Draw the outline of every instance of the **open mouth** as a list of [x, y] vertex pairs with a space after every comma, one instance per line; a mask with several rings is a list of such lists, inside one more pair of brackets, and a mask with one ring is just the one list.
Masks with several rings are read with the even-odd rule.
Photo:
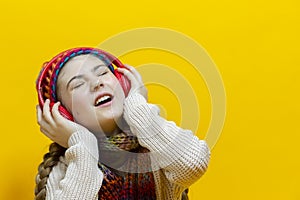
[[96, 98], [94, 105], [94, 106], [98, 107], [96, 106], [100, 106], [112, 101], [113, 97], [109, 94], [104, 94], [106, 95], [100, 95], [100, 96]]

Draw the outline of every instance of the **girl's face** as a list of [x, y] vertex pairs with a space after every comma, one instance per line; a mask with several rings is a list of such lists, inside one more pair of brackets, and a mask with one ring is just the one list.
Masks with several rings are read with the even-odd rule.
[[107, 135], [113, 134], [117, 129], [117, 124], [121, 119], [123, 112], [123, 104], [125, 97], [123, 90], [118, 80], [105, 64], [105, 63], [95, 56], [89, 55], [81, 55], [73, 58], [67, 62], [60, 72], [57, 82], [57, 92], [58, 98], [61, 102], [73, 116], [75, 121], [88, 129], [95, 134], [100, 133], [104, 133]]

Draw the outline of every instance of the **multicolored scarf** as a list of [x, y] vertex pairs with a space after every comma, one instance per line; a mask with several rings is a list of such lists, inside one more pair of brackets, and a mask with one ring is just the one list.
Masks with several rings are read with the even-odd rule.
[[149, 150], [139, 145], [137, 138], [134, 136], [130, 136], [124, 133], [121, 133], [114, 136], [105, 138], [99, 142], [100, 158], [99, 167], [103, 173], [104, 177], [101, 188], [99, 192], [99, 200], [155, 200], [156, 198], [154, 177], [151, 171], [151, 165], [150, 158], [148, 154]]

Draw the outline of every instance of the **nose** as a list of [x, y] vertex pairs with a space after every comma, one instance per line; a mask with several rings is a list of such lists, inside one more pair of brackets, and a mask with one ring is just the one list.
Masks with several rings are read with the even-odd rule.
[[93, 81], [92, 79], [91, 86], [91, 91], [96, 91], [100, 89], [100, 88], [104, 86], [103, 83], [99, 77], [95, 78]]

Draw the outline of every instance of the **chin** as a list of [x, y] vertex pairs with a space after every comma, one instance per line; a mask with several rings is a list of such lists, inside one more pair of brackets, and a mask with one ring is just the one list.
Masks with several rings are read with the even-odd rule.
[[118, 111], [119, 112], [110, 110], [108, 111], [101, 112], [100, 116], [99, 114], [98, 117], [98, 123], [102, 124], [112, 122], [114, 121], [115, 122], [119, 121], [122, 116], [122, 112]]
[[108, 110], [103, 110], [99, 113], [98, 118], [100, 122], [102, 119], [109, 120], [114, 120], [118, 121], [119, 119], [123, 114], [123, 108], [118, 108], [114, 107], [116, 108], [112, 108]]

